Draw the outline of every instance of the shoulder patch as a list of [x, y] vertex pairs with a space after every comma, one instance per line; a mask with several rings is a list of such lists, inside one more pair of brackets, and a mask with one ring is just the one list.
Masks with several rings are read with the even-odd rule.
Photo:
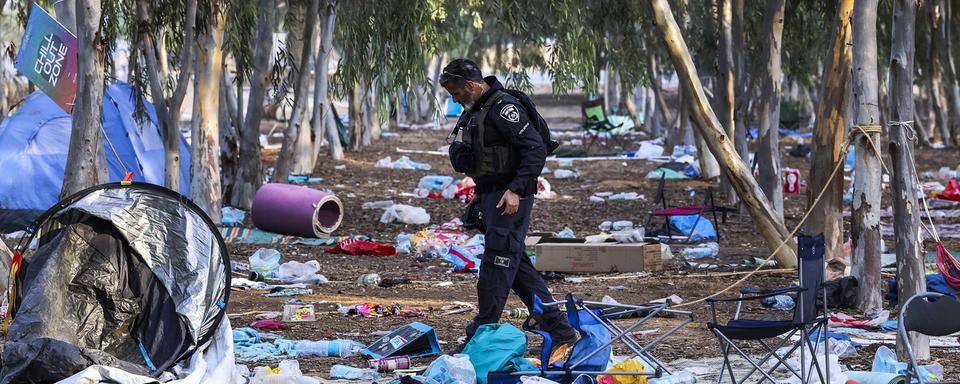
[[506, 120], [514, 123], [519, 122], [520, 118], [519, 112], [514, 104], [508, 104], [500, 110], [500, 115]]

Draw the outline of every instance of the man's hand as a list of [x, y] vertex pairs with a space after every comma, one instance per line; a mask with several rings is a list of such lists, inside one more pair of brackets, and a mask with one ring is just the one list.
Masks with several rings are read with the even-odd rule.
[[503, 215], [511, 215], [517, 212], [519, 207], [519, 196], [515, 193], [509, 190], [506, 190], [495, 208], [504, 208], [502, 214]]

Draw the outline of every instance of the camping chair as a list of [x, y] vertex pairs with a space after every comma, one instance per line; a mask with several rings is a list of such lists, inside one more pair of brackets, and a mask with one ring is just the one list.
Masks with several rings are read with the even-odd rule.
[[587, 142], [584, 148], [585, 152], [589, 153], [590, 149], [597, 140], [603, 135], [607, 135], [613, 140], [622, 148], [626, 148], [625, 142], [622, 139], [623, 133], [616, 130], [624, 124], [613, 125], [608, 119], [604, 107], [604, 98], [586, 101], [582, 105], [582, 111], [584, 122], [583, 127]]
[[906, 372], [908, 383], [914, 378], [921, 384], [931, 381], [918, 373], [920, 369], [909, 341], [908, 332], [911, 331], [930, 336], [946, 336], [960, 331], [960, 302], [956, 298], [938, 293], [928, 292], [911, 297], [902, 307], [898, 324], [898, 331], [901, 340], [907, 341], [905, 345], [909, 360], [909, 365]]
[[[540, 371], [524, 371], [505, 373], [491, 373], [491, 383], [507, 383], [518, 382], [521, 375], [541, 376], [555, 380], [572, 379], [582, 375], [620, 375], [660, 377], [671, 372], [666, 365], [650, 353], [656, 345], [694, 320], [692, 312], [670, 309], [668, 302], [642, 304], [638, 305], [587, 301], [575, 298], [572, 294], [567, 294], [566, 299], [550, 303], [542, 303], [537, 296], [531, 311], [535, 314], [543, 313], [543, 308], [551, 306], [565, 306], [569, 323], [580, 333], [580, 340], [575, 344], [566, 360], [550, 365], [549, 361], [553, 345], [550, 334], [535, 328], [533, 316], [527, 318], [523, 325], [524, 330], [543, 336]], [[605, 370], [613, 345], [623, 345], [633, 353], [626, 359], [638, 359], [644, 363], [644, 372], [609, 372]], [[661, 315], [670, 315], [683, 320], [644, 344], [633, 333], [648, 320]]]
[[[659, 182], [656, 197], [652, 208], [645, 222], [644, 226], [648, 228], [654, 217], [664, 217], [665, 221], [664, 228], [668, 241], [673, 239], [672, 232], [671, 217], [676, 216], [681, 216], [698, 215], [697, 219], [694, 223], [692, 231], [696, 230], [697, 224], [704, 213], [710, 213], [713, 219], [712, 223], [717, 233], [717, 242], [719, 243], [721, 235], [718, 222], [717, 212], [721, 213], [722, 223], [726, 225], [728, 212], [736, 212], [735, 208], [716, 205], [713, 195], [713, 189], [709, 187], [706, 191], [702, 203], [698, 205], [683, 205], [671, 207], [668, 204], [665, 191], [666, 175], [664, 173]], [[687, 238], [688, 241], [693, 238], [693, 232]]]
[[[800, 285], [773, 289], [743, 288], [738, 298], [708, 299], [713, 315], [713, 321], [708, 323], [708, 328], [718, 337], [724, 360], [718, 379], [719, 384], [726, 372], [734, 384], [744, 383], [757, 370], [764, 376], [759, 381], [769, 380], [773, 383], [779, 382], [770, 375], [782, 364], [803, 383], [811, 382], [811, 369], [816, 368], [821, 383], [830, 383], [829, 364], [822, 368], [817, 358], [818, 354], [826, 352], [828, 328], [826, 302], [826, 292], [823, 286], [824, 262], [824, 238], [822, 234], [815, 236], [798, 236], [799, 277]], [[796, 306], [793, 311], [793, 318], [789, 320], [756, 320], [740, 318], [742, 303], [785, 294], [795, 295]], [[734, 374], [730, 359], [731, 350], [741, 355], [753, 368], [738, 381]], [[732, 319], [724, 324], [717, 321], [716, 303], [736, 303], [736, 310]], [[737, 342], [756, 341], [768, 351], [759, 360], [752, 359]], [[800, 373], [786, 363], [787, 356], [792, 354], [800, 348]], [[822, 294], [823, 300], [822, 312], [818, 313], [817, 294]], [[771, 359], [778, 360], [768, 371], [761, 367]], [[787, 353], [781, 355], [776, 351], [785, 346], [790, 347]], [[800, 338], [794, 342], [790, 339], [799, 332]], [[765, 340], [776, 339], [777, 344], [768, 344]], [[821, 340], [824, 349], [820, 352]], [[811, 342], [811, 334], [816, 339]], [[808, 368], [807, 358], [811, 360]]]

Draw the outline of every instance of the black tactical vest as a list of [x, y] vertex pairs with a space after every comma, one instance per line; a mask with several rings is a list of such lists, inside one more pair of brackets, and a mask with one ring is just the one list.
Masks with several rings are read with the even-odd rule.
[[496, 102], [507, 93], [497, 89], [481, 106], [478, 110], [471, 112], [466, 116], [467, 122], [463, 129], [462, 141], [472, 150], [474, 158], [473, 172], [464, 172], [473, 179], [502, 176], [509, 176], [516, 172], [512, 148], [508, 145], [485, 145], [484, 141], [486, 117], [489, 111]]

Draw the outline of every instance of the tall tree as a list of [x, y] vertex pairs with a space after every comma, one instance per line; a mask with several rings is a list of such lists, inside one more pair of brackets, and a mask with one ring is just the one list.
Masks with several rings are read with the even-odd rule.
[[102, 125], [102, 107], [105, 48], [103, 38], [101, 5], [100, 0], [78, 0], [76, 10], [78, 49], [77, 93], [72, 111], [72, 126], [67, 160], [60, 198], [66, 197], [89, 187], [105, 182], [107, 178], [107, 169], [103, 143], [101, 139]]
[[768, 0], [764, 16], [763, 28], [761, 33], [762, 45], [762, 61], [766, 69], [763, 73], [761, 81], [761, 90], [759, 118], [760, 139], [758, 143], [757, 162], [759, 166], [760, 184], [765, 195], [769, 200], [778, 217], [782, 220], [783, 216], [783, 198], [782, 181], [780, 169], [779, 132], [781, 85], [781, 50], [785, 0]]
[[231, 198], [231, 205], [243, 209], [250, 209], [255, 191], [260, 187], [262, 181], [262, 170], [260, 140], [260, 124], [264, 111], [264, 99], [266, 95], [265, 91], [270, 77], [270, 55], [273, 45], [273, 32], [272, 27], [276, 5], [276, 0], [258, 0], [259, 15], [257, 19], [257, 31], [255, 47], [254, 69], [250, 84], [250, 88], [245, 117], [242, 122], [238, 174]]
[[747, 78], [746, 57], [744, 25], [744, 0], [733, 0], [733, 24], [732, 31], [733, 45], [735, 61], [734, 65], [737, 91], [742, 96], [736, 99], [736, 119], [735, 146], [738, 153], [744, 161], [748, 161], [749, 157], [748, 149], [747, 136], [748, 117], [747, 108], [749, 101], [749, 81]]
[[939, 0], [937, 6], [939, 17], [939, 56], [940, 62], [945, 78], [945, 89], [948, 101], [948, 109], [950, 117], [950, 136], [953, 142], [945, 138], [943, 143], [948, 146], [956, 144], [960, 138], [960, 86], [957, 82], [957, 75], [953, 61], [951, 36], [950, 32], [951, 20], [951, 11], [950, 13], [951, 2]]
[[[919, 238], [919, 225], [920, 215], [916, 194], [918, 190], [916, 169], [914, 162], [914, 142], [916, 135], [910, 123], [914, 118], [913, 79], [915, 48], [915, 25], [917, 0], [895, 0], [892, 22], [892, 41], [890, 62], [889, 115], [891, 120], [889, 148], [893, 165], [894, 228], [896, 240], [898, 295], [902, 302], [915, 295], [925, 292], [925, 274]], [[898, 354], [902, 360], [908, 359], [905, 344], [909, 342], [918, 359], [929, 359], [929, 339], [924, 335], [913, 333], [909, 340], [903, 340], [898, 332], [897, 339]]]
[[197, 14], [197, 0], [187, 0], [185, 6], [185, 14], [180, 30], [184, 34], [181, 47], [179, 72], [176, 79], [176, 87], [171, 95], [167, 95], [165, 84], [170, 84], [174, 79], [167, 77], [170, 71], [162, 69], [167, 67], [166, 57], [163, 43], [154, 37], [164, 35], [165, 22], [170, 21], [165, 18], [157, 22], [155, 16], [163, 12], [146, 0], [137, 0], [138, 23], [141, 52], [145, 60], [147, 68], [145, 72], [150, 87], [152, 99], [164, 137], [165, 157], [165, 187], [175, 191], [180, 191], [181, 169], [180, 149], [181, 137], [179, 124], [181, 107], [186, 95], [194, 65], [193, 61], [196, 18]]
[[723, 128], [709, 104], [686, 45], [666, 0], [651, 0], [650, 4], [657, 31], [669, 54], [680, 77], [680, 84], [690, 95], [691, 102], [695, 104], [689, 108], [696, 127], [705, 138], [710, 150], [718, 160], [724, 162], [727, 175], [744, 205], [747, 209], [761, 235], [766, 241], [771, 251], [776, 251], [776, 257], [781, 266], [792, 267], [797, 265], [796, 252], [796, 244], [783, 222], [778, 217], [746, 165], [737, 153], [731, 138], [727, 137]]
[[214, 10], [205, 15], [208, 24], [204, 26], [204, 30], [198, 39], [196, 66], [196, 75], [194, 79], [194, 118], [191, 145], [191, 196], [195, 203], [215, 222], [220, 222], [222, 201], [220, 170], [219, 128], [219, 107], [222, 64], [223, 56], [222, 52], [225, 24], [225, 13]]
[[341, 160], [343, 156], [343, 151], [339, 137], [339, 132], [336, 124], [327, 124], [333, 119], [332, 112], [333, 106], [328, 97], [329, 83], [328, 69], [333, 46], [334, 26], [335, 28], [337, 0], [323, 0], [321, 7], [321, 17], [322, 23], [320, 35], [320, 46], [315, 66], [316, 84], [314, 88], [314, 104], [312, 120], [312, 126], [314, 133], [314, 161], [316, 161], [320, 151], [321, 138], [325, 137], [327, 142], [329, 156], [334, 160]]
[[58, 1], [54, 2], [54, 6], [58, 21], [68, 30], [72, 33], [76, 34], [77, 32], [77, 1], [73, 0], [74, 1]]
[[949, 114], [950, 106], [945, 100], [945, 87], [944, 80], [946, 70], [943, 65], [944, 51], [946, 44], [943, 40], [946, 35], [942, 30], [943, 26], [941, 19], [941, 4], [939, 0], [924, 2], [932, 28], [929, 61], [932, 67], [930, 79], [930, 101], [931, 107], [935, 114], [935, 124], [939, 129], [942, 144], [946, 147], [952, 146], [951, 121], [954, 117]]
[[[823, 233], [825, 240], [825, 256], [828, 278], [843, 276], [851, 264], [843, 249], [843, 219], [842, 215], [844, 186], [842, 174], [836, 175], [833, 179], [829, 179], [832, 170], [842, 161], [846, 150], [843, 146], [846, 135], [846, 110], [850, 107], [851, 85], [850, 81], [852, 66], [852, 21], [854, 0], [843, 0], [838, 3], [835, 19], [836, 27], [833, 33], [833, 42], [824, 58], [821, 88], [814, 125], [814, 136], [812, 142], [812, 158], [809, 175], [808, 198], [808, 206], [811, 211], [804, 229], [805, 233], [813, 235]], [[825, 189], [818, 204], [813, 205], [818, 193]]]
[[[721, 106], [720, 115], [721, 123], [725, 128], [728, 137], [736, 138], [736, 112], [735, 91], [736, 85], [733, 34], [733, 0], [721, 0], [720, 11], [720, 27], [719, 83], [716, 92], [719, 97]], [[727, 178], [723, 177], [721, 181], [722, 189], [727, 199], [727, 204], [736, 204], [737, 200], [735, 191]]]
[[314, 47], [316, 43], [316, 26], [319, 15], [319, 0], [309, 0], [307, 11], [304, 16], [306, 18], [303, 31], [304, 36], [300, 62], [298, 63], [299, 69], [295, 86], [295, 92], [293, 109], [284, 138], [281, 151], [276, 164], [273, 181], [278, 182], [286, 182], [290, 174], [295, 151], [312, 151], [312, 146], [297, 146], [297, 140], [300, 135], [302, 124], [304, 120], [304, 113], [305, 107], [308, 102], [309, 78], [314, 56]]
[[854, 96], [856, 100], [856, 110], [854, 138], [856, 150], [852, 228], [851, 232], [853, 251], [853, 274], [859, 279], [858, 308], [867, 313], [873, 313], [882, 309], [880, 269], [880, 253], [881, 233], [880, 224], [881, 178], [882, 170], [878, 152], [882, 127], [880, 123], [878, 74], [877, 69], [877, 0], [859, 0], [854, 7], [853, 30], [853, 70]]

